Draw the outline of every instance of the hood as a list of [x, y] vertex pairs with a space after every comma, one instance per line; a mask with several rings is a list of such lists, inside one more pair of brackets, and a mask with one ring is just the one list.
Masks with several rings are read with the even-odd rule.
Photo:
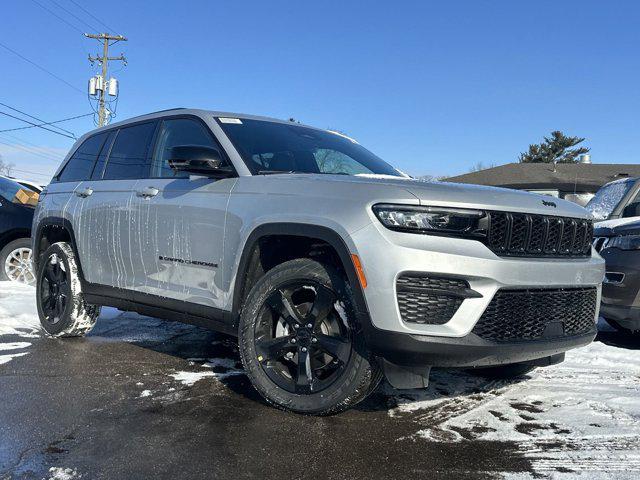
[[419, 199], [420, 205], [426, 205], [506, 211], [562, 216], [578, 218], [590, 218], [588, 211], [579, 205], [553, 197], [516, 190], [503, 188], [464, 184], [441, 182], [427, 182], [406, 178], [378, 175], [359, 175], [355, 176], [339, 175], [324, 175], [310, 174], [309, 176], [319, 180], [348, 183], [365, 187], [369, 185], [387, 185], [403, 188]]
[[595, 225], [594, 232], [594, 236], [616, 236], [623, 235], [640, 234], [640, 217], [627, 217], [629, 218], [616, 219], [599, 222]]

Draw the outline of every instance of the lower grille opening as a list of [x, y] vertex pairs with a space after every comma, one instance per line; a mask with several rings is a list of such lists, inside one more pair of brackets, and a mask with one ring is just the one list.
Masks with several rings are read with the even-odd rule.
[[469, 285], [465, 280], [414, 273], [404, 273], [396, 281], [397, 293], [397, 299], [402, 320], [409, 323], [433, 325], [441, 325], [447, 323], [457, 311], [464, 299], [468, 295]]
[[597, 303], [597, 288], [589, 288], [543, 289], [503, 289], [498, 291], [474, 328], [472, 332], [484, 339], [499, 342], [528, 341], [546, 338], [595, 333], [595, 314]]

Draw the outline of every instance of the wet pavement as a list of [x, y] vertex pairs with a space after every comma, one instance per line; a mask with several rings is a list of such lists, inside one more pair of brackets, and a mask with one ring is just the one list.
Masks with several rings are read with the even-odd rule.
[[[110, 310], [85, 339], [33, 338], [28, 352], [0, 366], [0, 479], [65, 479], [266, 478], [313, 479], [402, 478], [481, 478], [542, 476], [577, 473], [558, 462], [541, 474], [527, 449], [563, 449], [567, 439], [552, 442], [555, 432], [537, 442], [534, 434], [529, 442], [485, 438], [490, 425], [449, 426], [446, 435], [459, 434], [454, 440], [421, 434], [430, 424], [462, 416], [518, 384], [480, 379], [465, 372], [435, 371], [427, 398], [402, 394], [383, 384], [374, 395], [354, 409], [333, 417], [315, 418], [286, 413], [265, 405], [243, 375], [234, 340], [199, 328]], [[511, 404], [514, 411], [535, 416], [535, 403]], [[3, 335], [2, 342], [25, 342], [20, 335]], [[605, 340], [629, 342], [611, 331]], [[425, 407], [418, 403], [425, 399], [436, 402]], [[638, 437], [627, 448], [637, 449]], [[499, 419], [503, 411], [490, 413]], [[625, 348], [638, 348], [637, 341]]]

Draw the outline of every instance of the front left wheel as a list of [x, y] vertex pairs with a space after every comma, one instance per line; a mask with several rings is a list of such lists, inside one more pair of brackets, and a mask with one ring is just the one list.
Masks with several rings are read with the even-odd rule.
[[35, 284], [35, 275], [32, 266], [32, 259], [31, 240], [28, 238], [19, 238], [8, 243], [5, 247], [0, 250], [0, 280], [8, 280], [20, 283], [31, 285]]
[[330, 266], [304, 258], [283, 263], [269, 271], [258, 281], [247, 296], [240, 320], [239, 333], [240, 353], [245, 370], [253, 385], [268, 402], [282, 409], [304, 414], [319, 415], [333, 414], [351, 407], [366, 397], [377, 385], [381, 378], [381, 373], [376, 363], [371, 359], [357, 327], [350, 288], [342, 276]]
[[37, 308], [42, 327], [49, 335], [56, 337], [72, 337], [83, 336], [93, 328], [100, 313], [100, 307], [86, 303], [83, 296], [76, 259], [73, 250], [67, 242], [58, 242], [50, 246], [42, 255], [39, 260], [36, 278], [36, 298]]

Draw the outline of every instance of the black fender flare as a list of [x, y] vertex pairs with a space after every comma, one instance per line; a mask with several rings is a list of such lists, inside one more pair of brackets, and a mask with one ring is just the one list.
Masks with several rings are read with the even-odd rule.
[[242, 301], [242, 284], [245, 278], [251, 254], [260, 238], [270, 235], [287, 235], [312, 238], [322, 240], [331, 246], [337, 253], [342, 263], [353, 292], [356, 312], [361, 322], [366, 318], [365, 322], [369, 324], [369, 316], [363, 291], [351, 257], [351, 252], [342, 237], [333, 229], [327, 227], [311, 224], [291, 223], [285, 222], [281, 223], [268, 223], [257, 226], [250, 234], [244, 244], [234, 283], [232, 310], [234, 318], [238, 318]]
[[69, 235], [71, 246], [75, 255], [78, 268], [78, 274], [84, 290], [86, 283], [86, 281], [83, 273], [81, 261], [78, 251], [73, 227], [70, 221], [61, 217], [47, 217], [39, 222], [36, 228], [35, 234], [33, 236], [32, 244], [34, 251], [33, 260], [34, 266], [37, 271], [37, 266], [39, 259], [39, 254], [43, 252], [37, 251], [43, 236], [43, 230], [48, 227], [56, 227], [66, 230]]

